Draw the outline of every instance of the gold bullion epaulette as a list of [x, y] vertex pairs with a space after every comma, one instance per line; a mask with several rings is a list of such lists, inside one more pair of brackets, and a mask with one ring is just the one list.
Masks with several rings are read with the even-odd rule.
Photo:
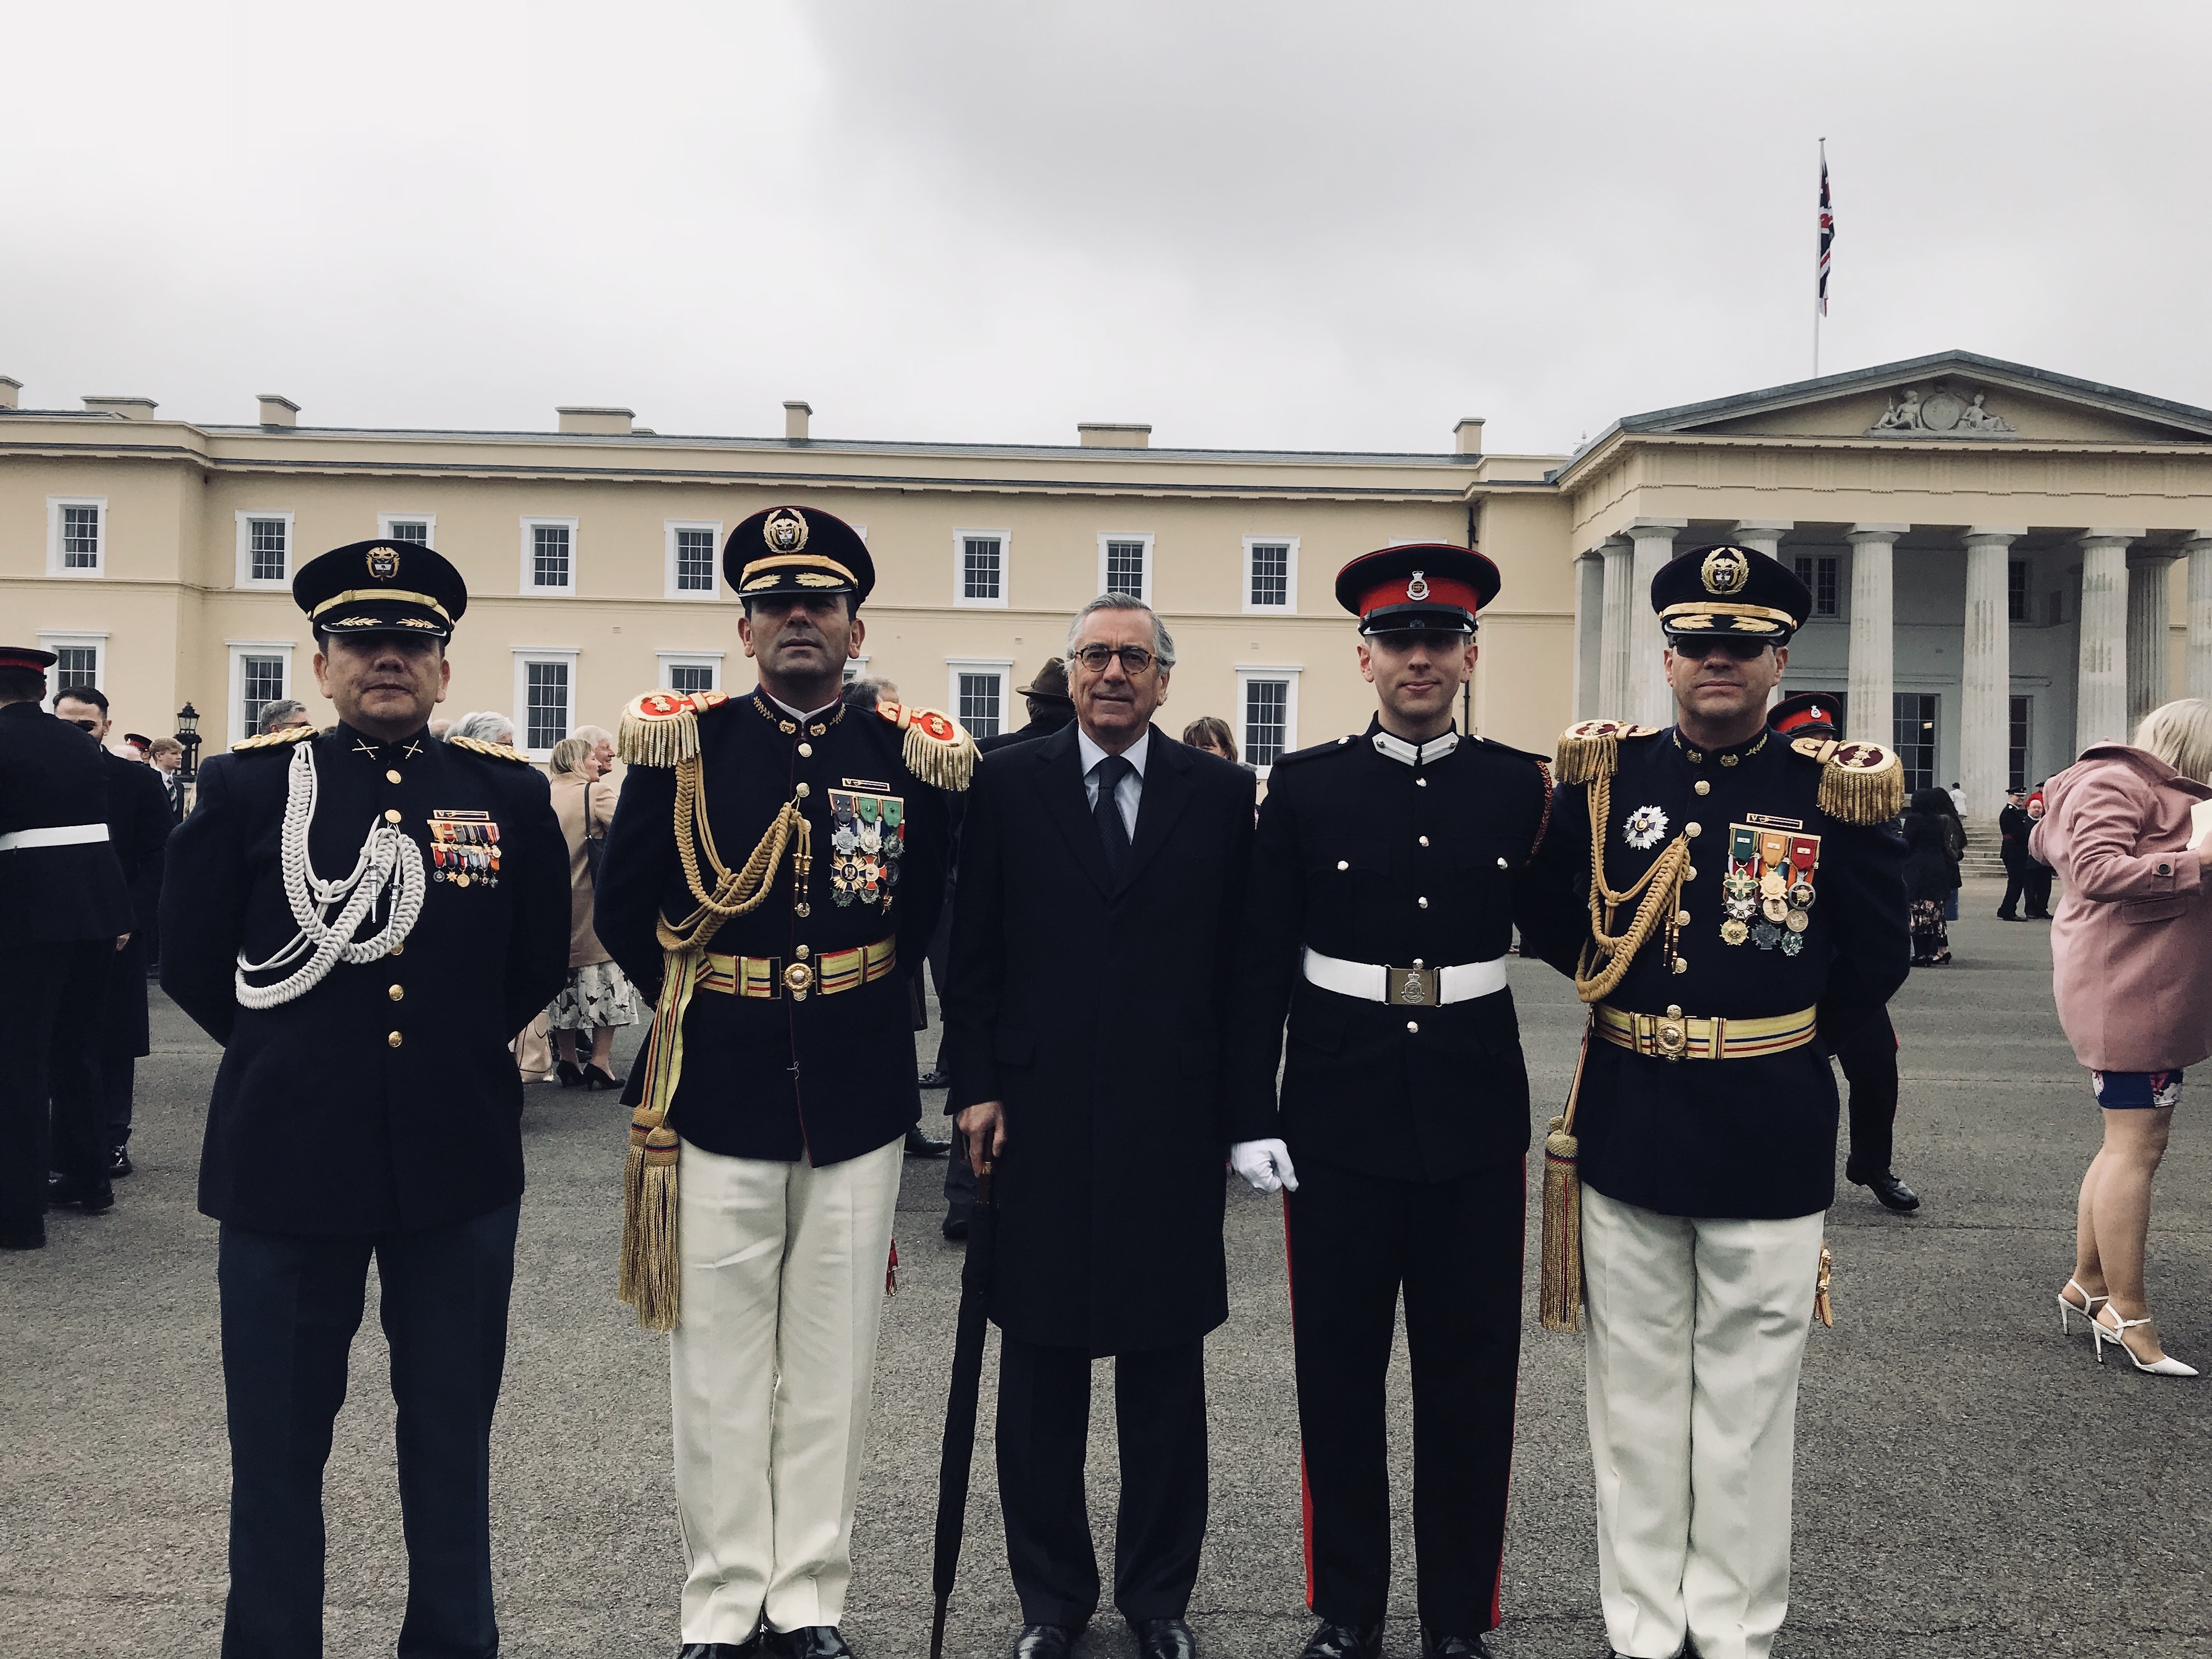
[[698, 717], [729, 702], [727, 695], [719, 691], [682, 693], [662, 690], [641, 694], [625, 707], [618, 724], [616, 744], [617, 754], [625, 763], [669, 768], [699, 756]]
[[875, 713], [903, 732], [902, 758], [908, 769], [924, 782], [958, 793], [969, 787], [978, 752], [974, 738], [955, 720], [940, 711], [879, 700]]
[[1793, 739], [1792, 751], [1822, 766], [1817, 800], [1820, 811], [1844, 822], [1859, 824], [1883, 824], [1904, 811], [1905, 792], [1901, 757], [1893, 750], [1872, 743], [1808, 737]]
[[532, 763], [528, 757], [514, 747], [465, 736], [449, 736], [445, 741], [452, 747], [490, 757], [528, 765]]
[[246, 737], [233, 745], [234, 751], [241, 751], [283, 748], [319, 736], [318, 731], [311, 726], [297, 726]]
[[1619, 747], [1621, 741], [1648, 738], [1658, 735], [1658, 728], [1607, 719], [1579, 722], [1561, 734], [1558, 745], [1555, 777], [1562, 784], [1584, 784], [1616, 775]]

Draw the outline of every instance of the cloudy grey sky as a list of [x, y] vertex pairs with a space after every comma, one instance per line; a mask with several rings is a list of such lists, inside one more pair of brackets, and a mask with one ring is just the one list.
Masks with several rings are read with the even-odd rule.
[[255, 392], [288, 393], [316, 424], [550, 428], [556, 403], [623, 404], [662, 432], [781, 433], [781, 399], [811, 399], [817, 436], [1072, 442], [1079, 419], [1150, 421], [1158, 446], [1444, 449], [1456, 416], [1486, 415], [1492, 450], [1560, 450], [1620, 415], [1802, 378], [1809, 372], [1816, 138], [1826, 135], [1840, 229], [1822, 367], [1840, 370], [1956, 346], [2212, 405], [2203, 290], [2212, 261], [2200, 78], [2212, 41], [2209, 9], [2171, 3], [1464, 0], [1444, 3], [828, 0], [699, 3], [70, 4], [0, 0], [9, 62], [0, 179], [0, 371], [24, 380], [26, 403], [73, 409], [83, 393], [144, 393], [187, 419], [250, 421]]

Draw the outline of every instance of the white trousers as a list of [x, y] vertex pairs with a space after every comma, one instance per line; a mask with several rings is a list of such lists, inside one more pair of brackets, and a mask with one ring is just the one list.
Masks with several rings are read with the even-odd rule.
[[895, 1140], [866, 1156], [827, 1167], [718, 1156], [684, 1142], [678, 1164], [682, 1316], [670, 1345], [676, 1489], [689, 1571], [682, 1596], [682, 1642], [743, 1644], [763, 1619], [779, 1631], [839, 1624], [850, 1575], [851, 1525], [865, 1443], [888, 1254], [902, 1164], [902, 1142]]
[[1601, 1602], [1612, 1648], [1635, 1659], [1668, 1659], [1692, 1637], [1702, 1659], [1765, 1659], [1786, 1613], [1790, 1566], [1796, 1406], [1800, 1368], [1816, 1285], [1824, 1213], [1780, 1220], [1705, 1219], [1671, 1217], [1615, 1201], [1586, 1186], [1581, 1194], [1587, 1311], [1587, 1404], [1597, 1497]]

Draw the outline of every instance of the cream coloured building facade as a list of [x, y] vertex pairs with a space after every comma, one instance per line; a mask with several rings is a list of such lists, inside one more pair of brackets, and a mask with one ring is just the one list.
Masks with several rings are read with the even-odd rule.
[[293, 694], [325, 719], [308, 666], [313, 646], [286, 587], [301, 558], [378, 534], [427, 541], [462, 568], [472, 599], [456, 638], [451, 711], [512, 711], [537, 751], [573, 724], [611, 725], [624, 700], [649, 685], [749, 685], [718, 554], [727, 529], [762, 507], [800, 500], [862, 526], [878, 568], [862, 666], [983, 729], [1021, 722], [1017, 687], [1061, 644], [1071, 612], [1109, 586], [1149, 598], [1175, 630], [1181, 655], [1164, 724], [1221, 714], [1255, 760], [1359, 727], [1372, 708], [1331, 585], [1346, 559], [1390, 542], [1474, 539], [1503, 569], [1504, 590], [1484, 620], [1473, 719], [1485, 735], [1542, 750], [1571, 718], [1601, 713], [1665, 718], [1648, 577], [1676, 549], [1730, 536], [1797, 563], [1820, 601], [1793, 653], [1788, 687], [1846, 694], [1854, 732], [1905, 744], [1919, 777], [1964, 783], [1980, 817], [2010, 777], [2041, 778], [2166, 695], [2212, 693], [2212, 412], [1958, 352], [1621, 420], [1572, 456], [1486, 454], [1472, 418], [1432, 454], [1328, 454], [1152, 449], [1144, 427], [1084, 426], [1074, 446], [947, 445], [816, 437], [805, 404], [787, 404], [782, 438], [673, 437], [638, 428], [627, 410], [563, 409], [553, 432], [384, 431], [316, 427], [273, 396], [242, 426], [166, 420], [149, 398], [86, 397], [82, 410], [19, 407], [15, 382], [0, 380], [0, 635], [64, 653], [59, 672], [100, 683], [125, 727], [162, 732], [190, 701], [211, 752], [243, 736], [258, 700]]

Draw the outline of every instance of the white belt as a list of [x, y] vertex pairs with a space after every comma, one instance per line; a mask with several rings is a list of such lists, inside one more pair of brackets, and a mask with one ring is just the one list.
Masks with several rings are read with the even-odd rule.
[[1431, 968], [1417, 961], [1411, 968], [1365, 963], [1335, 958], [1307, 948], [1304, 957], [1304, 978], [1321, 988], [1344, 995], [1398, 1006], [1439, 1006], [1469, 1000], [1495, 994], [1507, 988], [1505, 958]]
[[0, 851], [107, 842], [110, 838], [108, 825], [102, 823], [31, 829], [0, 834]]

